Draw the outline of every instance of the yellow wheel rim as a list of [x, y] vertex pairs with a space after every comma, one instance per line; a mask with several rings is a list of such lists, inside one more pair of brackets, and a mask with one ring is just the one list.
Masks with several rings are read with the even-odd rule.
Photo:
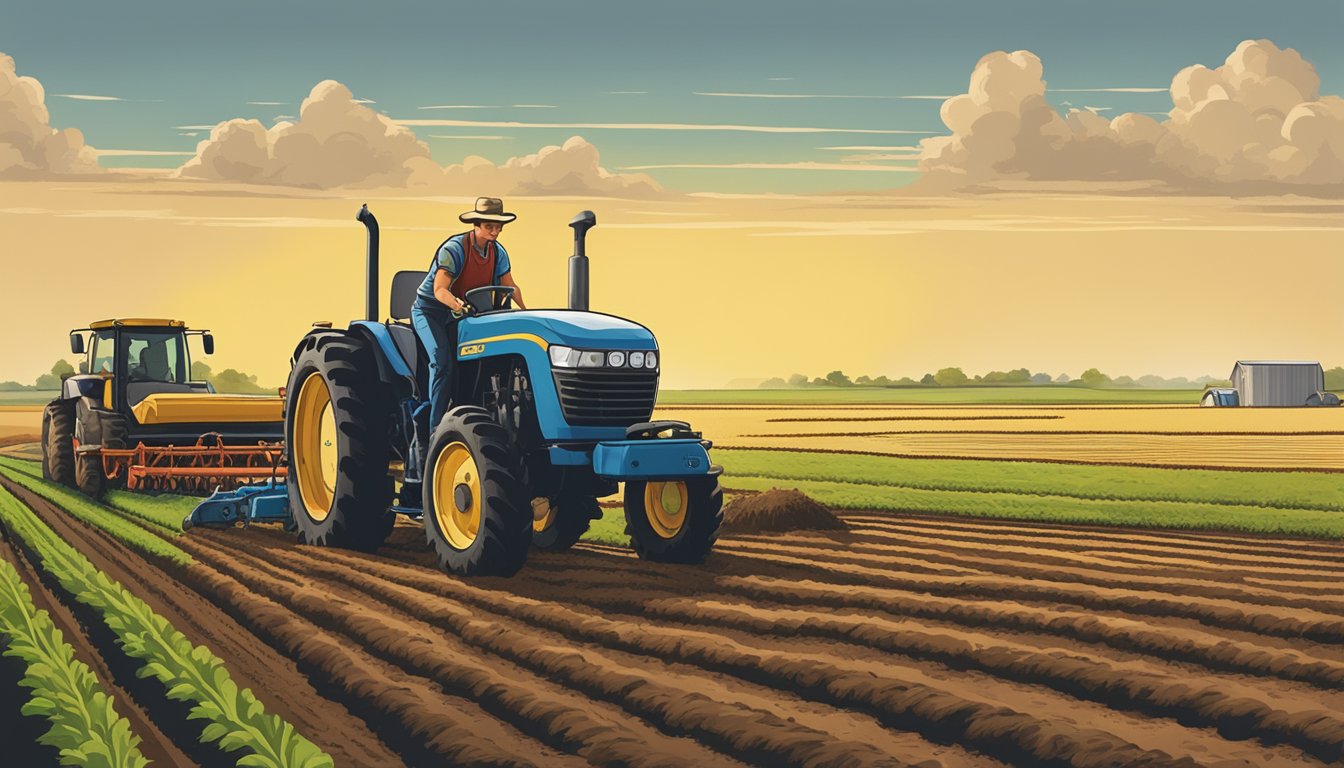
[[454, 549], [465, 550], [475, 541], [480, 527], [482, 509], [481, 482], [476, 462], [467, 446], [461, 442], [453, 442], [446, 446], [438, 455], [433, 468], [433, 497], [435, 517], [439, 530]]
[[539, 497], [533, 501], [533, 529], [535, 533], [540, 533], [546, 531], [555, 522], [556, 516], [556, 509], [549, 499]]
[[684, 528], [688, 503], [687, 483], [679, 481], [672, 482], [648, 482], [645, 489], [644, 500], [647, 519], [656, 534], [665, 539], [672, 539]]
[[334, 497], [339, 452], [337, 428], [328, 385], [320, 374], [313, 373], [304, 380], [297, 397], [294, 411], [293, 454], [300, 494], [306, 514], [314, 521], [323, 522], [329, 516]]

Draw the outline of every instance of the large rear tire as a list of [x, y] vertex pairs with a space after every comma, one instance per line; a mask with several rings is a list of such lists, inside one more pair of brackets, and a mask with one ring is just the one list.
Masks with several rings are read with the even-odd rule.
[[73, 401], [54, 400], [45, 407], [43, 417], [43, 456], [44, 476], [53, 481], [72, 487], [76, 487], [75, 468], [74, 437], [75, 414]]
[[512, 576], [524, 565], [532, 538], [532, 517], [510, 453], [507, 433], [480, 407], [460, 406], [449, 411], [432, 433], [425, 465], [427, 470], [423, 491], [423, 520], [428, 542], [435, 551], [442, 569], [463, 576]]
[[287, 389], [285, 428], [290, 509], [301, 542], [321, 546], [333, 546], [372, 552], [382, 545], [391, 531], [395, 516], [389, 511], [394, 487], [388, 471], [391, 452], [389, 429], [390, 407], [372, 352], [360, 338], [333, 333], [309, 336], [296, 356]]
[[625, 489], [626, 532], [630, 535], [632, 546], [640, 558], [657, 562], [680, 563], [699, 563], [707, 556], [717, 539], [722, 521], [722, 488], [715, 476], [694, 478], [681, 481], [627, 481]]
[[532, 544], [539, 549], [549, 551], [564, 551], [572, 547], [590, 527], [592, 520], [601, 516], [601, 509], [597, 499], [590, 496], [563, 493], [555, 497], [534, 499]]

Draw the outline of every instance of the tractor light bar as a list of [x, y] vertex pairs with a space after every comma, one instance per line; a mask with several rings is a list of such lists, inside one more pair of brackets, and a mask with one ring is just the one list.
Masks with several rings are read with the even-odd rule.
[[549, 355], [552, 365], [562, 368], [623, 368], [627, 367], [644, 368], [655, 368], [657, 363], [656, 353], [652, 351], [640, 352], [585, 350], [580, 350], [560, 345], [550, 345]]

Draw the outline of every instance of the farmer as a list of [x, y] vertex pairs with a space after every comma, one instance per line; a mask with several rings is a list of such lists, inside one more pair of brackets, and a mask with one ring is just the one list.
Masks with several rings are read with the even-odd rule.
[[468, 291], [486, 286], [499, 285], [513, 287], [512, 301], [520, 308], [526, 308], [519, 290], [510, 273], [511, 267], [508, 253], [498, 239], [503, 226], [516, 218], [515, 214], [504, 211], [501, 198], [478, 197], [473, 210], [460, 214], [459, 220], [473, 225], [473, 230], [450, 237], [441, 244], [418, 291], [412, 310], [413, 325], [430, 359], [431, 428], [437, 425], [448, 409], [453, 371], [455, 330], [451, 325], [471, 310], [463, 299]]

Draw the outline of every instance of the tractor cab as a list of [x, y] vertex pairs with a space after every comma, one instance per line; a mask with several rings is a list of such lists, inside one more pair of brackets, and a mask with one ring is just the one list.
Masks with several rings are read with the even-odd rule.
[[279, 444], [283, 425], [282, 400], [278, 397], [217, 394], [210, 383], [192, 380], [188, 338], [200, 336], [204, 353], [213, 354], [213, 338], [208, 331], [188, 329], [183, 320], [130, 318], [99, 321], [70, 332], [70, 351], [84, 357], [81, 373], [64, 379], [60, 395], [46, 406], [43, 419], [44, 475], [79, 488], [92, 497], [100, 497], [108, 486], [198, 492], [273, 473], [279, 451], [267, 446]]

